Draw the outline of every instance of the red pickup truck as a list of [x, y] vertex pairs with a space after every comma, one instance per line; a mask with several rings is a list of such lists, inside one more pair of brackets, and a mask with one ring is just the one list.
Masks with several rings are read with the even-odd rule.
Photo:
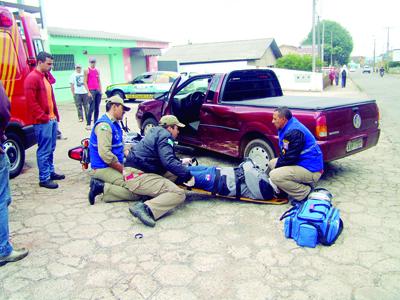
[[274, 72], [267, 69], [236, 70], [225, 74], [209, 74], [194, 76], [179, 85], [180, 79], [176, 80], [168, 93], [164, 94], [153, 100], [144, 102], [139, 105], [136, 116], [142, 134], [146, 134], [147, 130], [156, 125], [161, 116], [167, 114], [175, 114], [179, 120], [188, 125], [180, 131], [179, 141], [183, 144], [203, 148], [235, 157], [251, 157], [262, 169], [266, 169], [269, 160], [277, 156], [279, 152], [277, 131], [271, 122], [274, 109], [281, 106], [285, 106], [291, 109], [294, 116], [300, 120], [315, 136], [324, 154], [324, 160], [328, 162], [342, 158], [370, 148], [376, 145], [380, 136], [379, 121], [379, 111], [375, 100], [361, 100], [296, 96], [284, 96], [278, 80]]

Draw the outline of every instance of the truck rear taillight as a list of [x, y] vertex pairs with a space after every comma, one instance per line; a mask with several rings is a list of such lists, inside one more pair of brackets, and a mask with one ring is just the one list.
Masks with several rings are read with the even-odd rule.
[[316, 123], [316, 136], [321, 138], [329, 136], [328, 135], [328, 131], [327, 127], [326, 116], [325, 115], [321, 115], [317, 118]]
[[381, 118], [380, 113], [379, 106], [375, 106], [377, 107], [377, 126], [379, 129], [380, 125], [380, 120]]
[[6, 11], [1, 11], [0, 14], [0, 27], [7, 27], [7, 28], [12, 26], [13, 24], [13, 18], [10, 12]]

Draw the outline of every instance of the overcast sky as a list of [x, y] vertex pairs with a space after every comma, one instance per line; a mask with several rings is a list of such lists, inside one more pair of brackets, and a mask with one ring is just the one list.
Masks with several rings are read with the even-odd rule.
[[[114, 0], [105, 2], [94, 0], [70, 0], [66, 1], [52, 0], [43, 0], [46, 13], [48, 26], [115, 32], [134, 36], [152, 38], [170, 42], [174, 45], [185, 44], [189, 41], [197, 43], [274, 37], [278, 45], [286, 44], [298, 46], [311, 29], [312, 21], [312, 0], [248, 0], [244, 1], [226, 0], [201, 0], [197, 1], [159, 0]], [[398, 16], [400, 1], [392, 0], [367, 1], [361, 0], [317, 0], [317, 13], [324, 19], [336, 21], [348, 30], [353, 37], [354, 47], [352, 55], [373, 56], [373, 40], [376, 39], [376, 55], [386, 51], [387, 35], [387, 27], [390, 27], [390, 49], [400, 49], [400, 20]], [[25, 0], [26, 4], [36, 0]]]

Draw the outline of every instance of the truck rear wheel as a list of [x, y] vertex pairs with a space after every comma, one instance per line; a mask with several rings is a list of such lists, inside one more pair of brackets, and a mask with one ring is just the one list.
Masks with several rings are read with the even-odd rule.
[[5, 152], [9, 158], [10, 164], [10, 178], [13, 178], [19, 175], [24, 165], [25, 159], [25, 150], [21, 139], [16, 133], [10, 132], [6, 132], [7, 139], [4, 144]]
[[267, 171], [268, 167], [268, 164], [271, 159], [275, 157], [273, 149], [271, 147], [265, 140], [261, 139], [254, 139], [249, 142], [246, 146], [244, 150], [244, 157], [249, 157], [255, 164], [257, 166], [263, 171]]
[[142, 135], [146, 135], [151, 128], [158, 126], [158, 123], [154, 118], [150, 117], [143, 122], [141, 130]]

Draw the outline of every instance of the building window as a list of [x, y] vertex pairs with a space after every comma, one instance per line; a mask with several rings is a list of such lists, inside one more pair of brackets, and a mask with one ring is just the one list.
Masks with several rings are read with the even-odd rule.
[[54, 71], [71, 71], [75, 69], [75, 66], [74, 55], [70, 54], [53, 54], [54, 62]]

